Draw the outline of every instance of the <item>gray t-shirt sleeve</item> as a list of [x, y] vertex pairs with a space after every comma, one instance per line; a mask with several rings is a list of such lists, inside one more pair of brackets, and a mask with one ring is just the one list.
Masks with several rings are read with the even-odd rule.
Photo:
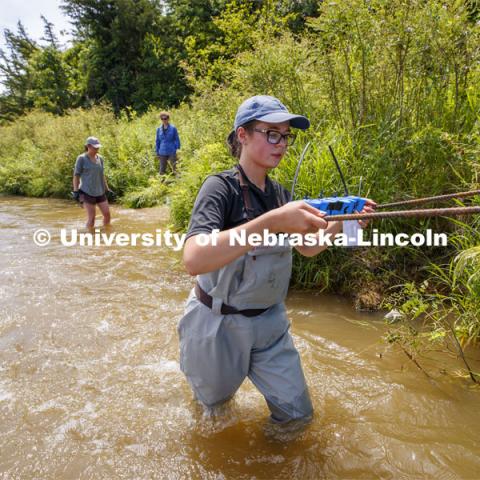
[[229, 202], [230, 190], [226, 181], [217, 176], [210, 176], [204, 182], [197, 196], [192, 212], [187, 234], [187, 238], [202, 233], [210, 233], [215, 229], [221, 230], [224, 228]]
[[74, 169], [74, 175], [79, 176], [82, 174], [83, 170], [83, 161], [84, 159], [82, 155], [81, 155], [77, 157], [77, 158]]

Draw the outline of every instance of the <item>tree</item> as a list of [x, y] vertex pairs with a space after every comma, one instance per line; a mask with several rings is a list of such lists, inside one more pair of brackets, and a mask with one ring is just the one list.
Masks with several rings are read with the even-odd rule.
[[189, 82], [197, 92], [219, 84], [227, 83], [235, 70], [235, 59], [241, 53], [253, 49], [259, 39], [272, 40], [293, 25], [298, 25], [299, 7], [300, 2], [281, 0], [231, 0], [224, 7], [222, 11], [212, 18], [210, 28], [211, 38], [197, 35], [190, 35], [186, 37], [186, 43], [187, 58], [185, 65]]
[[10, 120], [32, 108], [38, 108], [56, 114], [63, 114], [67, 109], [81, 105], [85, 99], [85, 83], [80, 81], [81, 58], [77, 55], [84, 50], [76, 46], [65, 51], [60, 50], [60, 44], [54, 32], [52, 23], [42, 16], [44, 23], [44, 36], [42, 40], [47, 43], [44, 47], [29, 39], [22, 24], [18, 24], [18, 33], [14, 34], [7, 29], [4, 33], [9, 53], [0, 52], [0, 70], [2, 74], [2, 82], [6, 91], [0, 98], [0, 107], [3, 121]]
[[35, 52], [31, 57], [28, 66], [29, 76], [31, 80], [27, 93], [27, 97], [34, 107], [56, 114], [63, 114], [68, 108], [72, 107], [74, 103], [70, 89], [69, 67], [65, 62], [63, 53], [51, 46], [49, 46]]
[[147, 109], [149, 104], [173, 105], [179, 102], [187, 93], [186, 83], [178, 66], [178, 54], [182, 47], [171, 27], [172, 23], [164, 14], [159, 0], [65, 0], [62, 8], [72, 19], [77, 29], [77, 39], [91, 41], [88, 59], [88, 72], [87, 95], [96, 100], [107, 99], [117, 113], [124, 108], [129, 107], [142, 111]]
[[239, 53], [252, 48], [255, 42], [254, 36], [262, 32], [275, 33], [275, 28], [288, 28], [299, 33], [303, 28], [305, 16], [317, 14], [317, 0], [63, 0], [62, 9], [71, 19], [76, 29], [74, 46], [66, 50], [61, 48], [52, 24], [43, 16], [45, 32], [40, 45], [29, 39], [20, 22], [17, 35], [5, 29], [8, 53], [0, 52], [0, 71], [6, 92], [0, 96], [0, 109], [5, 119], [12, 118], [34, 107], [61, 115], [67, 108], [106, 101], [111, 104], [117, 114], [126, 107], [143, 113], [152, 105], [164, 107], [175, 106], [203, 85], [220, 84], [229, 78], [232, 61]]
[[[30, 81], [27, 97], [33, 106], [54, 114], [62, 114], [69, 108], [79, 106], [84, 95], [84, 89], [78, 87], [78, 71], [79, 64], [76, 60], [74, 52], [79, 50], [72, 48], [63, 53], [59, 47], [59, 43], [53, 29], [53, 24], [42, 16], [44, 23], [44, 35], [42, 39], [48, 44], [33, 53], [29, 59], [27, 71]], [[73, 61], [73, 65], [68, 63]]]
[[54, 25], [50, 22], [42, 15], [41, 14], [41, 18], [44, 23], [44, 37], [41, 39], [48, 43], [46, 44], [58, 50], [59, 48], [59, 44], [58, 39], [54, 31]]
[[39, 47], [34, 41], [29, 38], [22, 23], [18, 21], [17, 30], [17, 34], [8, 29], [3, 30], [7, 51], [0, 50], [0, 74], [1, 82], [5, 89], [5, 93], [0, 96], [0, 118], [2, 121], [9, 120], [23, 113], [32, 106], [31, 102], [28, 97], [27, 93], [31, 85], [31, 80], [28, 68], [28, 63], [33, 54], [38, 51]]

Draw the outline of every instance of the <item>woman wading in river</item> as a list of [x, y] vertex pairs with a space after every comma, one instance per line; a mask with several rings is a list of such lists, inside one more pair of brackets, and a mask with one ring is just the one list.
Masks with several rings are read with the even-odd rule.
[[89, 230], [94, 228], [96, 211], [97, 204], [103, 216], [103, 222], [104, 226], [110, 225], [110, 211], [108, 201], [106, 195], [106, 191], [110, 191], [104, 173], [104, 164], [103, 159], [98, 153], [99, 149], [101, 145], [98, 139], [94, 137], [88, 137], [85, 144], [85, 152], [78, 156], [75, 165], [73, 179], [73, 196], [75, 200], [82, 202], [87, 214], [87, 222], [86, 226]]
[[[232, 153], [239, 161], [235, 168], [208, 177], [199, 191], [191, 217], [183, 259], [189, 273], [197, 276], [196, 286], [189, 296], [184, 315], [179, 324], [180, 348], [180, 363], [197, 400], [208, 407], [218, 406], [231, 398], [247, 376], [264, 396], [274, 422], [285, 423], [294, 420], [310, 420], [313, 408], [297, 351], [291, 337], [284, 302], [287, 292], [291, 273], [292, 255], [290, 246], [252, 248], [248, 245], [230, 245], [230, 233], [244, 229], [247, 237], [253, 233], [263, 233], [264, 229], [276, 233], [315, 233], [321, 228], [334, 235], [341, 231], [341, 222], [325, 222], [324, 214], [302, 201], [290, 202], [289, 192], [266, 175], [269, 170], [277, 167], [294, 138], [291, 128], [307, 129], [310, 124], [306, 117], [289, 113], [285, 106], [276, 98], [262, 95], [247, 99], [238, 109], [228, 142]], [[214, 229], [221, 230], [214, 244], [203, 246], [195, 238], [200, 234], [211, 234]], [[324, 246], [296, 247], [302, 255], [313, 256], [324, 250]], [[371, 211], [374, 204], [369, 202], [363, 211]]]

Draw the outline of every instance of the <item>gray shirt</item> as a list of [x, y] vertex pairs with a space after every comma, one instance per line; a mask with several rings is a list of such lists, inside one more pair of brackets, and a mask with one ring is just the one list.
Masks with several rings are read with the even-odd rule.
[[80, 176], [80, 189], [85, 193], [91, 196], [102, 196], [105, 192], [103, 159], [97, 154], [96, 164], [89, 158], [87, 153], [78, 156], [75, 164], [74, 175]]

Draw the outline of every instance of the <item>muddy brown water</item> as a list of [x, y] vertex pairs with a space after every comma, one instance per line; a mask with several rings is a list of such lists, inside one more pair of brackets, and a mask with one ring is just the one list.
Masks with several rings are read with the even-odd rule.
[[[466, 381], [438, 375], [432, 383], [404, 355], [381, 341], [387, 329], [381, 315], [356, 313], [347, 299], [304, 292], [290, 292], [287, 303], [295, 342], [300, 352], [316, 412], [313, 423], [299, 435], [272, 435], [267, 422], [268, 410], [261, 396], [247, 380], [229, 406], [215, 416], [207, 415], [192, 401], [190, 390], [179, 368], [176, 326], [192, 282], [180, 265], [180, 254], [167, 247], [67, 247], [60, 244], [59, 229], [83, 228], [84, 212], [68, 201], [0, 197], [0, 478], [83, 479], [114, 478], [205, 479], [436, 478], [480, 478], [480, 391]], [[151, 232], [168, 226], [166, 209], [129, 210], [113, 207], [113, 232]], [[49, 229], [53, 237], [49, 246], [36, 247], [31, 236], [39, 227]], [[459, 365], [452, 357], [452, 371]]]

